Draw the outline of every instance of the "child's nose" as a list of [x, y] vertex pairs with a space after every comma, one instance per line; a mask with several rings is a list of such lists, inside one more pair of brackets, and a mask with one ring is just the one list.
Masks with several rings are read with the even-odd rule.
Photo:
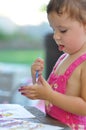
[[60, 40], [61, 38], [61, 36], [59, 32], [55, 32], [53, 36], [54, 40]]

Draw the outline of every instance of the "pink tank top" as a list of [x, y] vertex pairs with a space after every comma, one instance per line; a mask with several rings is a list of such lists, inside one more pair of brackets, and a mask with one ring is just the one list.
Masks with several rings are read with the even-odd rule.
[[[56, 119], [71, 127], [72, 129], [73, 130], [86, 130], [86, 116], [81, 116], [73, 114], [69, 112], [65, 111], [62, 109], [54, 105], [49, 102], [46, 101], [45, 110], [47, 114]], [[72, 63], [67, 69], [63, 75], [59, 75], [59, 76], [54, 74], [54, 72], [56, 68], [61, 61], [62, 60], [65, 58], [66, 54], [63, 54], [58, 60], [53, 69], [53, 70], [50, 75], [48, 81], [48, 83], [52, 86], [53, 90], [58, 91], [60, 93], [65, 94], [66, 90], [66, 87], [67, 81], [70, 77], [72, 73], [76, 68], [78, 66], [83, 62], [86, 60], [86, 54], [85, 54], [81, 56]]]

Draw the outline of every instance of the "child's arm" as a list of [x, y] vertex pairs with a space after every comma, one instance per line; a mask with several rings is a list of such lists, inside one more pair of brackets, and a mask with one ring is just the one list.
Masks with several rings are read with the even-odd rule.
[[82, 115], [86, 116], [86, 81], [85, 76], [86, 78], [86, 73], [84, 73], [82, 77], [83, 78], [82, 81], [83, 79], [82, 83], [83, 87], [80, 88], [82, 88], [81, 91], [81, 97], [71, 96], [62, 94], [52, 90], [48, 89], [49, 88], [50, 88], [46, 81], [42, 78], [42, 82], [43, 86], [47, 86], [45, 87], [47, 88], [43, 87], [45, 88], [45, 95], [44, 93], [45, 98], [44, 96], [45, 100], [47, 100], [51, 102], [51, 103], [63, 109], [64, 110], [75, 114]]
[[[66, 95], [62, 94], [52, 90], [51, 87], [45, 80], [41, 75], [39, 78], [41, 84], [37, 84], [31, 85], [27, 87], [22, 87], [24, 88], [20, 89], [20, 92], [25, 96], [31, 99], [41, 99], [50, 101], [51, 103], [61, 108], [66, 111], [79, 115], [86, 115], [86, 99], [85, 101], [86, 95], [85, 96], [83, 95], [85, 97], [78, 97]], [[84, 94], [86, 92], [86, 86], [84, 90], [85, 92], [81, 92]]]
[[86, 116], [86, 101], [81, 97], [77, 97], [66, 95], [60, 94], [62, 93], [58, 93], [54, 91], [53, 91], [49, 97], [49, 99], [48, 100], [53, 104], [59, 107], [64, 110], [78, 115], [82, 115]]

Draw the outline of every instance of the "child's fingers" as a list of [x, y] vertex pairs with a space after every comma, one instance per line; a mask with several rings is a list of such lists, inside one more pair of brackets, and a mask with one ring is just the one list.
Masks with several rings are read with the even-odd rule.
[[39, 79], [43, 86], [49, 85], [48, 84], [47, 82], [42, 75], [40, 77], [40, 79]]

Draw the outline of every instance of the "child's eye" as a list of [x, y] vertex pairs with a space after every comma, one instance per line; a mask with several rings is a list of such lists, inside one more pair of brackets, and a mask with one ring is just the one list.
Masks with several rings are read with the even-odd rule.
[[61, 33], [66, 33], [68, 31], [66, 30], [60, 30]]

